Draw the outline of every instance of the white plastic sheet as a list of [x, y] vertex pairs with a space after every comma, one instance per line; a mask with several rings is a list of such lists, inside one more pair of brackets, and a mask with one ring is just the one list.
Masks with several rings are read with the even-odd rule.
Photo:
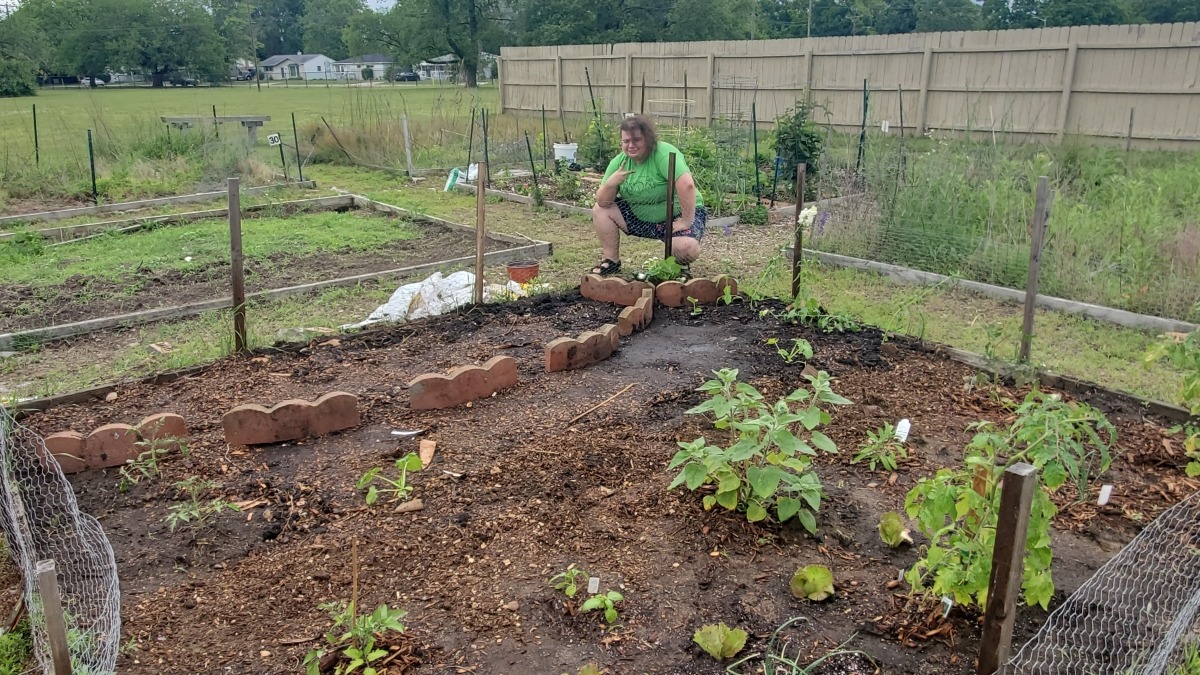
[[[440, 315], [472, 302], [475, 277], [471, 272], [459, 271], [444, 277], [439, 271], [421, 281], [404, 285], [398, 288], [386, 302], [375, 310], [362, 322], [344, 325], [342, 329], [359, 327], [382, 322], [403, 322]], [[507, 285], [487, 284], [484, 289], [485, 302], [521, 297], [526, 294], [517, 283], [509, 281]]]

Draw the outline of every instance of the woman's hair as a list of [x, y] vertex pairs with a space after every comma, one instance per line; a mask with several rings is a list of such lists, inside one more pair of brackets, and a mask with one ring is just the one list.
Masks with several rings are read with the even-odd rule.
[[623, 119], [619, 126], [619, 130], [632, 134], [636, 132], [642, 135], [648, 147], [648, 151], [652, 154], [655, 151], [657, 143], [657, 135], [652, 121], [644, 115], [636, 115]]

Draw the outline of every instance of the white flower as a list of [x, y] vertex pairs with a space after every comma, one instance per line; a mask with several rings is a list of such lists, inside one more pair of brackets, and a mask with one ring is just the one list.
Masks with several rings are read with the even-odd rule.
[[802, 210], [799, 216], [799, 222], [801, 227], [808, 228], [814, 220], [817, 214], [817, 210], [815, 206], [811, 206]]

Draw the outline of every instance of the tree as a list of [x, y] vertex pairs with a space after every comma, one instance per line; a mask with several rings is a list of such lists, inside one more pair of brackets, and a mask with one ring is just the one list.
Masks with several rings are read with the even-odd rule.
[[303, 36], [303, 50], [307, 53], [319, 53], [337, 59], [344, 59], [351, 55], [342, 33], [356, 15], [366, 12], [366, 6], [363, 0], [304, 0], [303, 7], [304, 13], [299, 23]]
[[982, 16], [979, 7], [970, 0], [916, 0], [915, 9], [917, 19], [916, 30], [922, 32], [961, 31], [976, 30], [982, 27]]
[[910, 33], [915, 31], [917, 23], [916, 6], [915, 0], [889, 0], [877, 20], [876, 27], [878, 34], [889, 34]]
[[689, 41], [743, 39], [749, 35], [748, 20], [752, 0], [677, 0], [666, 16], [666, 29], [661, 37], [665, 41]]
[[303, 0], [257, 0], [255, 16], [257, 39], [261, 45], [258, 54], [259, 58], [266, 58], [273, 55], [295, 54], [303, 50], [303, 34], [300, 23], [304, 11]]
[[1194, 0], [1134, 0], [1130, 11], [1135, 21], [1153, 23], [1200, 22], [1200, 4]]
[[1050, 26], [1113, 25], [1129, 22], [1130, 10], [1125, 0], [1043, 0], [1038, 13], [1045, 21], [1045, 25]]

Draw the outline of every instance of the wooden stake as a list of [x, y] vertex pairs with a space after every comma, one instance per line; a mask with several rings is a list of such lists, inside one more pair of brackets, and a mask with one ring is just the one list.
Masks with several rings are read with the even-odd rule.
[[244, 274], [241, 227], [240, 178], [228, 178], [228, 207], [231, 241], [231, 273], [234, 333], [234, 348], [236, 353], [242, 354], [247, 352]]
[[802, 162], [797, 166], [796, 187], [797, 192], [793, 223], [794, 231], [791, 290], [793, 299], [798, 298], [800, 292], [803, 249], [803, 233], [800, 223], [800, 214], [804, 206], [805, 192], [806, 164]]
[[1038, 291], [1041, 259], [1052, 199], [1052, 195], [1049, 190], [1047, 176], [1040, 176], [1035, 199], [1035, 209], [1031, 222], [1031, 249], [1019, 358], [1020, 363], [1029, 363], [1033, 334], [1035, 301]]
[[1129, 119], [1125, 150], [1128, 152], [1131, 150], [1134, 122], [1134, 117], [1135, 109], [1131, 107]]
[[569, 427], [591, 413], [610, 403], [623, 394], [632, 389], [636, 383], [631, 383], [620, 391], [582, 413], [571, 419], [565, 426]]
[[1026, 540], [1033, 495], [1037, 487], [1036, 468], [1025, 463], [1018, 463], [1006, 469], [1003, 480], [990, 577], [977, 675], [994, 675], [1009, 657], [1016, 614], [1017, 598], [1021, 591]]
[[406, 113], [402, 115], [402, 130], [403, 136], [407, 170], [410, 179], [416, 176], [412, 158], [411, 147], [411, 141]]
[[54, 671], [54, 675], [71, 675], [72, 671], [67, 639], [66, 627], [56, 573], [56, 565], [53, 559], [37, 561], [35, 568], [45, 621], [45, 626], [49, 642]]
[[675, 190], [676, 160], [676, 153], [670, 153], [669, 158], [667, 181], [667, 219], [665, 224], [664, 247], [664, 260], [672, 256], [672, 242], [673, 238]]
[[358, 591], [359, 572], [358, 553], [358, 541], [356, 536], [352, 538], [352, 548], [351, 552], [352, 560], [352, 595], [350, 607], [351, 615], [351, 625], [354, 626], [354, 620], [357, 615]]
[[485, 210], [486, 190], [484, 178], [487, 174], [487, 162], [480, 164], [477, 171], [476, 190], [477, 195], [476, 204], [476, 245], [474, 290], [473, 299], [476, 304], [482, 304], [484, 300], [484, 253], [486, 237]]

